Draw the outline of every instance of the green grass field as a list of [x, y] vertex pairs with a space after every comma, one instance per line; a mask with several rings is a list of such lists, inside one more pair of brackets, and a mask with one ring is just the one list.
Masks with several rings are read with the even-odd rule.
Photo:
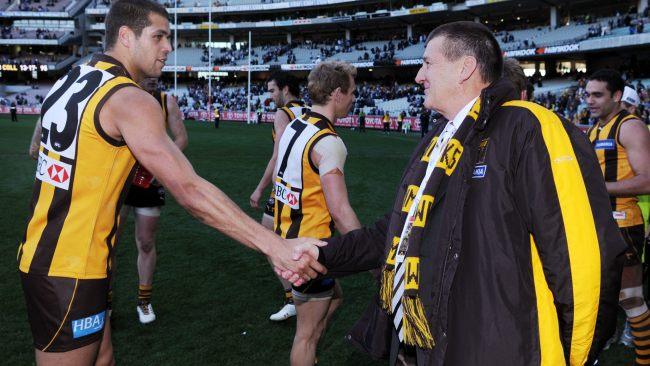
[[[284, 294], [264, 257], [236, 243], [192, 218], [169, 196], [163, 212], [157, 237], [158, 263], [154, 281], [153, 305], [158, 319], [150, 325], [140, 326], [135, 309], [137, 294], [136, 252], [131, 219], [117, 250], [113, 340], [117, 365], [287, 365], [293, 336], [295, 319], [278, 324], [268, 320], [269, 315], [279, 309]], [[35, 121], [34, 117], [20, 116], [20, 123], [11, 123], [6, 115], [0, 115], [0, 186], [2, 249], [5, 254], [0, 257], [0, 327], [3, 340], [0, 344], [1, 365], [34, 365], [30, 333], [15, 259], [18, 240], [22, 236], [34, 177], [35, 162], [27, 157], [27, 149]], [[199, 174], [219, 187], [250, 215], [257, 218], [262, 213], [249, 208], [248, 198], [261, 176], [272, 149], [269, 125], [259, 127], [224, 122], [219, 130], [198, 122], [186, 121], [190, 143], [185, 152]], [[352, 205], [363, 225], [371, 223], [390, 209], [400, 175], [420, 135], [406, 136], [394, 133], [388, 136], [372, 130], [365, 134], [343, 129], [340, 133], [348, 148], [346, 179]], [[319, 365], [384, 365], [386, 362], [375, 362], [348, 344], [343, 338], [362, 312], [374, 291], [374, 283], [368, 273], [342, 279], [344, 300], [319, 348]], [[601, 365], [623, 365], [632, 363], [632, 351], [616, 345], [601, 356]]]

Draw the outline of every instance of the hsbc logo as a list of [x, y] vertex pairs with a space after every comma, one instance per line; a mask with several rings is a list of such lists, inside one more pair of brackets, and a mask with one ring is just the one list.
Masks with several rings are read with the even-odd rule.
[[62, 167], [58, 165], [53, 164], [47, 170], [49, 175], [52, 180], [59, 183], [63, 183], [67, 181], [69, 179], [69, 175], [67, 171]]
[[62, 189], [68, 190], [71, 176], [72, 167], [70, 165], [54, 159], [40, 152], [36, 171], [36, 179]]
[[287, 205], [293, 209], [300, 209], [300, 192], [293, 191], [288, 187], [284, 185], [280, 182], [275, 182], [275, 188], [274, 192], [276, 200], [280, 201]]

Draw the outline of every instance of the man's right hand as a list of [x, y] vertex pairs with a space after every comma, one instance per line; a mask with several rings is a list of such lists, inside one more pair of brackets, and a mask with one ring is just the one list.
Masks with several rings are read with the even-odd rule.
[[258, 209], [259, 207], [259, 203], [262, 196], [262, 191], [258, 189], [256, 189], [251, 195], [249, 200], [250, 202], [251, 207]]
[[276, 272], [297, 286], [317, 277], [319, 274], [326, 274], [327, 269], [321, 264], [313, 256], [307, 255], [295, 259], [294, 248], [307, 248], [311, 247], [316, 248], [316, 258], [318, 255], [318, 251], [317, 247], [326, 245], [326, 243], [316, 239], [308, 238], [282, 239], [284, 245], [274, 250], [272, 254], [269, 256], [274, 266]]
[[[326, 243], [315, 239], [300, 238], [296, 239], [291, 239], [287, 240], [293, 248], [292, 251], [292, 260], [299, 262], [305, 262], [315, 269], [314, 265], [325, 270], [323, 271], [316, 269], [322, 274], [326, 274], [326, 268], [318, 262], [319, 251], [318, 247], [326, 245]], [[283, 269], [275, 266], [276, 273], [296, 286], [300, 286], [309, 280], [315, 278], [315, 276], [311, 276], [308, 278], [290, 269]]]
[[29, 150], [29, 155], [32, 159], [37, 160], [39, 155], [39, 151], [40, 145], [38, 144], [31, 144]]

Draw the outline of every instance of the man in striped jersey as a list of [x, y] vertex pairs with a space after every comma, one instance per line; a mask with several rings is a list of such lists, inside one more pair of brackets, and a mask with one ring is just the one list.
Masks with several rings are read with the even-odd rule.
[[[258, 185], [250, 197], [250, 206], [258, 209], [264, 191], [270, 183], [274, 181], [273, 172], [276, 163], [278, 150], [278, 143], [287, 125], [296, 118], [298, 118], [310, 108], [300, 99], [300, 86], [299, 79], [286, 72], [276, 72], [270, 76], [267, 82], [268, 91], [277, 109], [272, 130], [273, 152], [262, 177]], [[270, 315], [269, 319], [273, 321], [283, 321], [296, 315], [296, 311], [290, 283], [279, 276], [277, 276], [284, 289], [284, 303], [281, 309], [275, 313]], [[261, 221], [262, 225], [273, 230], [274, 210], [275, 200], [272, 187], [271, 196], [265, 201], [263, 215]]]
[[637, 196], [650, 193], [650, 133], [644, 123], [635, 115], [623, 108], [624, 83], [620, 74], [613, 70], [603, 69], [592, 74], [586, 86], [587, 103], [591, 114], [597, 121], [588, 132], [588, 136], [596, 152], [610, 198], [610, 209], [624, 239], [628, 245], [619, 298], [619, 303], [626, 313], [628, 322], [619, 342], [629, 346], [635, 346], [637, 364], [650, 365], [650, 355], [648, 345], [650, 341], [650, 314], [643, 295], [643, 272], [641, 259], [644, 243], [644, 224]]
[[77, 66], [56, 82], [43, 103], [41, 114], [42, 133], [28, 224], [18, 250], [18, 263], [34, 345], [37, 365], [114, 365], [110, 323], [107, 313], [108, 292], [120, 213], [136, 160], [154, 175], [183, 207], [200, 220], [249, 247], [267, 254], [277, 267], [298, 269], [307, 280], [316, 276], [314, 269], [324, 271], [316, 262], [292, 260], [289, 246], [306, 239], [282, 239], [247, 216], [222, 191], [197, 175], [188, 161], [166, 133], [161, 106], [152, 96], [138, 86], [146, 77], [159, 77], [171, 48], [168, 14], [163, 6], [151, 0], [120, 0], [112, 4], [106, 19], [106, 53], [95, 55], [88, 64]]

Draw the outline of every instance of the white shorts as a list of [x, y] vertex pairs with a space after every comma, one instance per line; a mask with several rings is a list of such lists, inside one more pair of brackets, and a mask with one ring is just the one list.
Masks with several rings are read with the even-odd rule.
[[138, 215], [146, 216], [151, 217], [159, 217], [161, 213], [161, 206], [157, 206], [155, 207], [133, 207], [135, 214]]

